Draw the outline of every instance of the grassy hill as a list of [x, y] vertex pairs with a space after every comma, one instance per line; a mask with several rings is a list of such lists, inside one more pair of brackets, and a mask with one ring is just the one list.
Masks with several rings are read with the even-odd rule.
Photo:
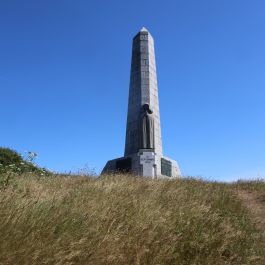
[[[190, 179], [183, 179], [171, 181], [152, 180], [122, 175], [97, 178], [55, 175], [43, 176], [36, 174], [25, 173], [20, 175], [9, 173], [2, 173], [0, 179], [0, 264], [94, 264], [151, 264], [180, 265], [205, 264], [209, 265], [246, 264], [265, 265], [265, 248], [263, 219], [265, 199], [265, 184], [261, 182], [246, 182], [231, 184], [213, 183]], [[252, 198], [251, 204], [248, 204], [248, 198]]]

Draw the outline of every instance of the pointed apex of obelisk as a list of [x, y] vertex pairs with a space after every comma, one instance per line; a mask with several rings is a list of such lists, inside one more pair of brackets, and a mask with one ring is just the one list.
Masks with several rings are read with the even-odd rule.
[[150, 32], [144, 27], [142, 27], [140, 31], [141, 32]]

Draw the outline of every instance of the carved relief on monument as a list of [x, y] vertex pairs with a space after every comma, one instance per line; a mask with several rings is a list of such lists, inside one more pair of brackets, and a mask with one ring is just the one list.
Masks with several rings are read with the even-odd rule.
[[139, 149], [154, 149], [154, 124], [153, 111], [150, 109], [149, 104], [144, 104], [141, 109], [141, 111], [139, 119], [139, 146], [140, 144]]

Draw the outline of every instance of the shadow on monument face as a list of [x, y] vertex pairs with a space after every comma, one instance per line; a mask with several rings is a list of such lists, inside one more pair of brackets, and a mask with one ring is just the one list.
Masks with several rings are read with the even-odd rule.
[[121, 159], [116, 161], [116, 171], [118, 172], [127, 173], [131, 173], [132, 171], [132, 163], [131, 158], [124, 158], [126, 159]]

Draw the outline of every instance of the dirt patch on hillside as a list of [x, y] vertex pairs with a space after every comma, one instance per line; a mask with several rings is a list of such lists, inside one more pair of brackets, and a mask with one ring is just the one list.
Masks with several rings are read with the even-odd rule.
[[236, 193], [238, 197], [242, 200], [244, 206], [249, 210], [254, 223], [257, 229], [261, 231], [265, 239], [265, 195], [260, 193], [256, 191], [238, 190]]

